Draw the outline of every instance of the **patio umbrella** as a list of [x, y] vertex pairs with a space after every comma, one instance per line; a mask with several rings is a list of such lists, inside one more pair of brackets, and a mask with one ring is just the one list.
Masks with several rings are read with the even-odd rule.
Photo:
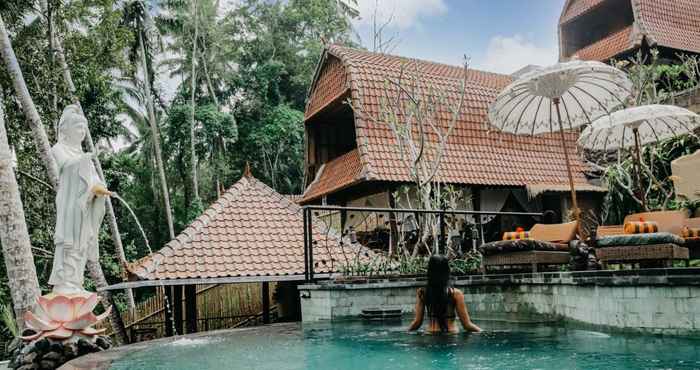
[[531, 135], [559, 131], [566, 163], [573, 207], [577, 222], [580, 220], [571, 166], [565, 140], [564, 129], [571, 129], [585, 124], [589, 124], [602, 115], [609, 114], [624, 103], [631, 94], [632, 84], [626, 74], [617, 68], [595, 61], [576, 61], [556, 64], [527, 73], [506, 87], [497, 97], [490, 107], [488, 115], [492, 125], [504, 132]]
[[700, 115], [680, 107], [669, 105], [646, 105], [626, 109], [615, 112], [608, 116], [601, 117], [584, 130], [578, 141], [579, 145], [584, 148], [596, 151], [608, 151], [635, 146], [636, 158], [634, 165], [636, 174], [635, 179], [636, 187], [642, 201], [642, 205], [646, 207], [645, 200], [641, 192], [641, 162], [640, 147], [648, 144], [657, 142], [684, 134], [692, 134], [700, 125]]

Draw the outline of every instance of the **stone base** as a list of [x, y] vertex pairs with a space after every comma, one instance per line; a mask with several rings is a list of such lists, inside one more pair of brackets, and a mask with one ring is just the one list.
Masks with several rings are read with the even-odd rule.
[[111, 348], [111, 342], [109, 338], [105, 336], [95, 336], [94, 339], [74, 338], [62, 341], [45, 338], [28, 343], [25, 342], [20, 339], [16, 339], [10, 345], [9, 351], [11, 360], [8, 366], [10, 369], [19, 370], [51, 370], [56, 369], [72, 359], [88, 354], [105, 350]]

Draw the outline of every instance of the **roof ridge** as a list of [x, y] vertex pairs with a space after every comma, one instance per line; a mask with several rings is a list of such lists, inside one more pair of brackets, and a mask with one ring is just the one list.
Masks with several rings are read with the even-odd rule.
[[[418, 58], [402, 56], [394, 54], [384, 53], [360, 49], [338, 44], [332, 44], [326, 47], [330, 54], [340, 59], [344, 62], [348, 62], [347, 58], [351, 57], [344, 55], [338, 55], [332, 51], [333, 48], [342, 50], [358, 52], [370, 55], [382, 56], [387, 57], [410, 61], [415, 61], [431, 65], [462, 69], [463, 66], [439, 62]], [[471, 71], [484, 74], [488, 74], [503, 77], [513, 78], [510, 75], [506, 74], [468, 67], [468, 71]], [[450, 78], [445, 76], [441, 77]]]

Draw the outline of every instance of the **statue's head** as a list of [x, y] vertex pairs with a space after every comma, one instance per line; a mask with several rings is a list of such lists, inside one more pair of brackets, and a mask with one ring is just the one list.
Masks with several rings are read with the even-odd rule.
[[59, 121], [58, 130], [58, 142], [75, 147], [80, 147], [81, 143], [85, 138], [87, 131], [87, 121], [80, 108], [76, 105], [69, 105], [64, 109]]

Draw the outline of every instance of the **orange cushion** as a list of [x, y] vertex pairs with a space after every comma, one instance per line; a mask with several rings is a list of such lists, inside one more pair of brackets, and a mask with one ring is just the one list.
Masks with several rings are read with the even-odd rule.
[[683, 228], [682, 233], [682, 237], [685, 238], [695, 238], [700, 237], [700, 228], [688, 227], [687, 226]]
[[519, 232], [504, 232], [502, 240], [520, 240], [531, 239], [530, 234], [530, 233], [526, 231], [523, 231]]
[[658, 223], [651, 221], [629, 221], [631, 222], [626, 222], [624, 226], [624, 230], [625, 234], [655, 233], [659, 231]]
[[636, 221], [645, 221], [656, 222], [658, 225], [658, 231], [663, 232], [667, 232], [678, 235], [680, 236], [682, 228], [687, 223], [689, 212], [686, 210], [674, 211], [658, 211], [632, 214], [624, 218], [624, 223]]

